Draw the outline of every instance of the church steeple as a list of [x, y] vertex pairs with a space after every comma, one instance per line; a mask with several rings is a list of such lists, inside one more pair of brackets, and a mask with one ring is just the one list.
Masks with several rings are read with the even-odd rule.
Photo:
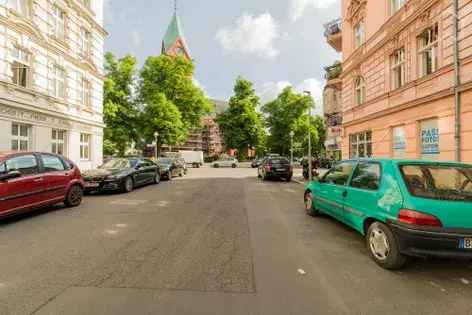
[[162, 45], [161, 53], [173, 56], [182, 56], [188, 59], [191, 59], [190, 53], [183, 34], [181, 25], [179, 17], [177, 12], [178, 8], [177, 4], [177, 0], [174, 0], [174, 13], [163, 40]]

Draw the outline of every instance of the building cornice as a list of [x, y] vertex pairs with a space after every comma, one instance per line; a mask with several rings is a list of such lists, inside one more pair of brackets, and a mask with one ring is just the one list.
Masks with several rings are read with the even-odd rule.
[[77, 13], [80, 17], [82, 17], [90, 23], [93, 27], [96, 30], [104, 37], [108, 36], [109, 35], [107, 31], [96, 21], [96, 14], [90, 9], [85, 7], [78, 3], [78, 1], [74, 0], [65, 0], [69, 7], [72, 7]]

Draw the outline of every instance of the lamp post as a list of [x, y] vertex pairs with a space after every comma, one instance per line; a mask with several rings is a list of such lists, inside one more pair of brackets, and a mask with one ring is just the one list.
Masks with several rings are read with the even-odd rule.
[[154, 133], [155, 141], [155, 158], [157, 162], [158, 159], [158, 141], [159, 133], [157, 131]]
[[[308, 162], [309, 180], [311, 183], [312, 179], [312, 159], [311, 140], [311, 130], [310, 126], [311, 122], [311, 102], [308, 111]], [[309, 91], [304, 91], [303, 93], [311, 98], [311, 92]]]
[[292, 166], [293, 164], [293, 141], [294, 133], [295, 132], [291, 131], [290, 132], [289, 136], [290, 134], [291, 144], [291, 148], [290, 150], [291, 154], [290, 158], [291, 156], [290, 161]]

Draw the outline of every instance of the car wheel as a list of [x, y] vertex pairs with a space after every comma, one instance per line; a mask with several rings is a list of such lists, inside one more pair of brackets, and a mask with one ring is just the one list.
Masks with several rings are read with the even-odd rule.
[[402, 268], [406, 262], [407, 258], [402, 254], [400, 252], [398, 243], [392, 232], [388, 226], [380, 222], [374, 222], [369, 227], [366, 237], [367, 248], [373, 260], [382, 268], [393, 270]]
[[287, 183], [288, 182], [291, 182], [292, 178], [292, 176], [290, 176], [286, 178]]
[[314, 216], [318, 216], [320, 214], [319, 210], [315, 207], [314, 203], [313, 199], [314, 201], [313, 195], [311, 191], [307, 191], [305, 194], [304, 198], [305, 210], [307, 214], [314, 217]]
[[214, 164], [214, 168], [219, 168], [219, 164]]
[[161, 179], [160, 173], [158, 172], [157, 171], [154, 177], [153, 182], [155, 184], [159, 184]]
[[133, 180], [131, 177], [127, 177], [124, 181], [123, 183], [122, 190], [124, 193], [128, 193], [132, 191], [134, 189], [134, 185]]
[[64, 202], [67, 207], [75, 207], [80, 205], [82, 201], [83, 193], [83, 189], [81, 186], [77, 185], [73, 185], [69, 190], [66, 196], [66, 198]]
[[180, 169], [179, 176], [179, 177], [183, 177], [184, 175], [183, 171], [181, 170]]
[[232, 168], [237, 168], [237, 165], [236, 164], [232, 164]]

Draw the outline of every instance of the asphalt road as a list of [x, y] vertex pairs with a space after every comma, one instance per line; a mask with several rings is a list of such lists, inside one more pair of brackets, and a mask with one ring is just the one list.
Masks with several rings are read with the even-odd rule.
[[303, 186], [296, 183], [263, 182], [255, 178], [255, 169], [211, 169], [191, 169], [188, 177], [138, 189], [127, 195], [119, 194], [88, 196], [80, 208], [68, 209], [57, 207], [0, 222], [0, 314], [230, 314], [472, 314], [472, 262], [415, 259], [403, 271], [391, 272], [377, 267], [368, 257], [363, 238], [348, 228], [327, 217], [312, 218], [304, 215], [302, 199]]

